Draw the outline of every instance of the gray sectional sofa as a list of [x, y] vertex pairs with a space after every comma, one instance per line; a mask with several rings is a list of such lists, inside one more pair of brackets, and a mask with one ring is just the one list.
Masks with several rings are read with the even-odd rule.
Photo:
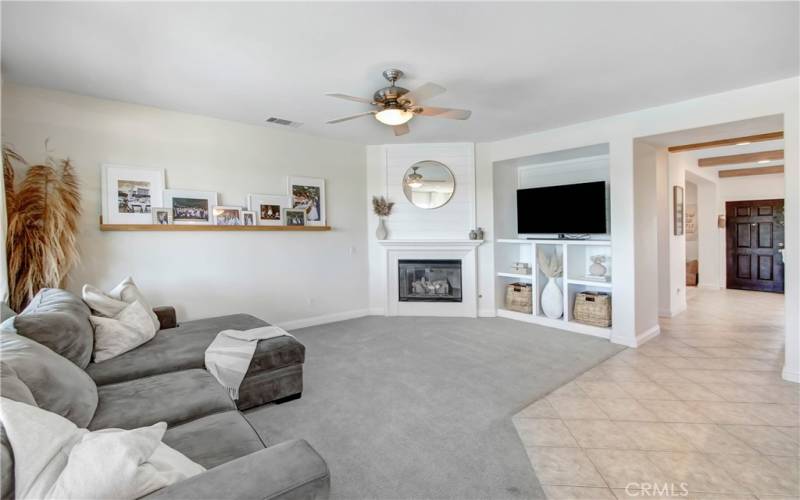
[[[0, 336], [0, 385], [3, 397], [35, 405], [64, 416], [79, 426], [93, 430], [105, 428], [135, 428], [166, 420], [168, 427], [164, 439], [166, 443], [208, 469], [205, 473], [153, 493], [146, 498], [256, 498], [265, 499], [326, 498], [329, 490], [329, 473], [325, 461], [302, 439], [271, 445], [253, 429], [223, 388], [203, 367], [204, 350], [221, 329], [247, 329], [267, 324], [257, 318], [242, 314], [188, 322], [178, 326], [169, 323], [174, 314], [161, 310], [159, 316], [164, 328], [148, 343], [115, 358], [96, 364], [90, 362], [93, 335], [88, 308], [81, 299], [64, 290], [44, 289], [13, 321], [14, 332], [4, 330]], [[283, 337], [259, 342], [256, 354], [241, 388], [240, 408], [249, 408], [273, 401], [297, 398], [302, 390], [303, 345], [291, 338]], [[2, 443], [2, 499], [13, 498], [13, 451], [0, 427]]]

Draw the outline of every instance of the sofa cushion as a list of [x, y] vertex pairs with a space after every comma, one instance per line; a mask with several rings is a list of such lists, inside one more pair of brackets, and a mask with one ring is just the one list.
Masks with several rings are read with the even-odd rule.
[[265, 448], [264, 443], [239, 411], [227, 411], [206, 416], [168, 429], [164, 437], [164, 442], [182, 453], [208, 469]]
[[[0, 372], [0, 392], [6, 397], [6, 378], [9, 377], [9, 399], [18, 399], [23, 392], [19, 385], [19, 381], [27, 388], [37, 406], [67, 418], [80, 427], [85, 427], [93, 417], [98, 401], [97, 387], [90, 377], [73, 363], [44, 346], [28, 338], [15, 334], [3, 332], [0, 336], [0, 354], [4, 366]], [[19, 402], [30, 402], [23, 399]]]
[[[133, 350], [98, 364], [92, 363], [87, 367], [87, 373], [100, 385], [108, 384], [173, 371], [204, 367], [205, 350], [220, 331], [227, 329], [245, 330], [269, 325], [262, 320], [247, 314], [238, 314], [184, 322], [178, 327], [159, 331], [153, 339]], [[260, 341], [247, 373], [274, 369], [304, 362], [305, 349], [303, 345], [291, 337], [279, 337]]]
[[99, 401], [96, 412], [88, 427], [91, 430], [107, 428], [118, 428], [129, 429], [148, 426], [160, 421], [165, 421], [170, 426], [221, 411], [235, 410], [235, 406], [227, 392], [212, 375], [200, 368], [169, 373], [98, 387]]
[[71, 361], [81, 368], [86, 368], [90, 361], [94, 342], [93, 329], [89, 320], [90, 312], [89, 308], [80, 298], [65, 290], [48, 288], [40, 290], [25, 309], [14, 320], [14, 326], [18, 334], [32, 339]]

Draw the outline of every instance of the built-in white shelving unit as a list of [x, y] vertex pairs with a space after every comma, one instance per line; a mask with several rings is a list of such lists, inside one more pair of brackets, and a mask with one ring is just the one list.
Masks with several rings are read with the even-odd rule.
[[[495, 247], [495, 259], [497, 286], [497, 315], [508, 318], [610, 339], [612, 329], [588, 325], [575, 321], [572, 314], [576, 293], [587, 291], [602, 292], [612, 294], [613, 288], [611, 280], [611, 240], [512, 239], [497, 239]], [[562, 260], [563, 274], [557, 281], [563, 291], [564, 315], [560, 318], [554, 319], [546, 316], [541, 309], [540, 299], [542, 290], [547, 282], [547, 278], [539, 268], [537, 256], [540, 251], [556, 254]], [[506, 285], [515, 282], [532, 283], [533, 305], [531, 314], [504, 309]], [[597, 255], [606, 255], [607, 276], [604, 281], [599, 281], [590, 276], [589, 267], [592, 263], [591, 258]], [[528, 262], [533, 272], [529, 275], [512, 272], [515, 262]]]

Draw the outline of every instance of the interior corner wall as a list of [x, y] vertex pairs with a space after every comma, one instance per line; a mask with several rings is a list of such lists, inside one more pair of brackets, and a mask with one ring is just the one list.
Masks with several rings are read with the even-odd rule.
[[689, 159], [683, 155], [670, 154], [668, 159], [669, 169], [667, 189], [668, 211], [669, 283], [669, 302], [668, 315], [674, 316], [684, 311], [687, 306], [685, 293], [686, 289], [685, 282], [686, 258], [685, 235], [676, 235], [674, 215], [675, 211], [675, 187], [685, 188], [685, 173]]
[[[31, 163], [45, 160], [45, 139], [54, 156], [72, 158], [80, 182], [83, 214], [80, 220], [78, 242], [82, 262], [70, 275], [68, 288], [77, 293], [86, 282], [108, 289], [131, 274], [154, 305], [174, 304], [181, 320], [243, 312], [289, 328], [293, 328], [367, 314], [367, 273], [365, 146], [313, 137], [295, 132], [243, 124], [153, 108], [15, 85], [3, 86], [2, 130], [4, 142], [11, 145]], [[167, 187], [218, 191], [220, 204], [244, 206], [248, 193], [287, 194], [287, 176], [293, 175], [325, 178], [327, 219], [333, 230], [329, 232], [100, 232], [100, 165], [107, 162], [127, 165], [165, 168]]]
[[478, 270], [478, 314], [482, 317], [492, 317], [496, 315], [494, 254], [494, 242], [496, 238], [494, 230], [494, 179], [493, 166], [491, 160], [491, 145], [487, 143], [476, 143], [475, 148], [476, 224], [484, 230], [484, 243], [477, 248]]
[[634, 194], [635, 272], [636, 305], [635, 320], [637, 338], [651, 337], [659, 332], [658, 319], [658, 200], [658, 151], [653, 147], [640, 141], [634, 141]]

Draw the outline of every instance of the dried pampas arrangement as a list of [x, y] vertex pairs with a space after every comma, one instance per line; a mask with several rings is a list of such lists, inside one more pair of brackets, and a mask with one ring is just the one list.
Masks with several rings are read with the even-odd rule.
[[16, 187], [13, 162], [28, 166], [22, 157], [8, 147], [3, 147], [3, 164], [8, 223], [8, 231], [6, 239], [10, 295], [9, 306], [16, 311], [21, 311], [42, 287], [62, 287], [69, 272], [79, 260], [76, 240], [78, 219], [80, 215], [80, 202], [79, 185], [70, 161], [49, 159], [45, 164], [29, 166], [24, 178]]
[[556, 278], [561, 276], [563, 271], [562, 260], [554, 250], [551, 254], [547, 252], [543, 249], [540, 249], [538, 253], [538, 261], [541, 271], [549, 278]]
[[372, 200], [373, 208], [375, 214], [381, 217], [385, 217], [390, 215], [395, 202], [389, 202], [385, 197], [381, 196], [382, 197], [373, 196]]

